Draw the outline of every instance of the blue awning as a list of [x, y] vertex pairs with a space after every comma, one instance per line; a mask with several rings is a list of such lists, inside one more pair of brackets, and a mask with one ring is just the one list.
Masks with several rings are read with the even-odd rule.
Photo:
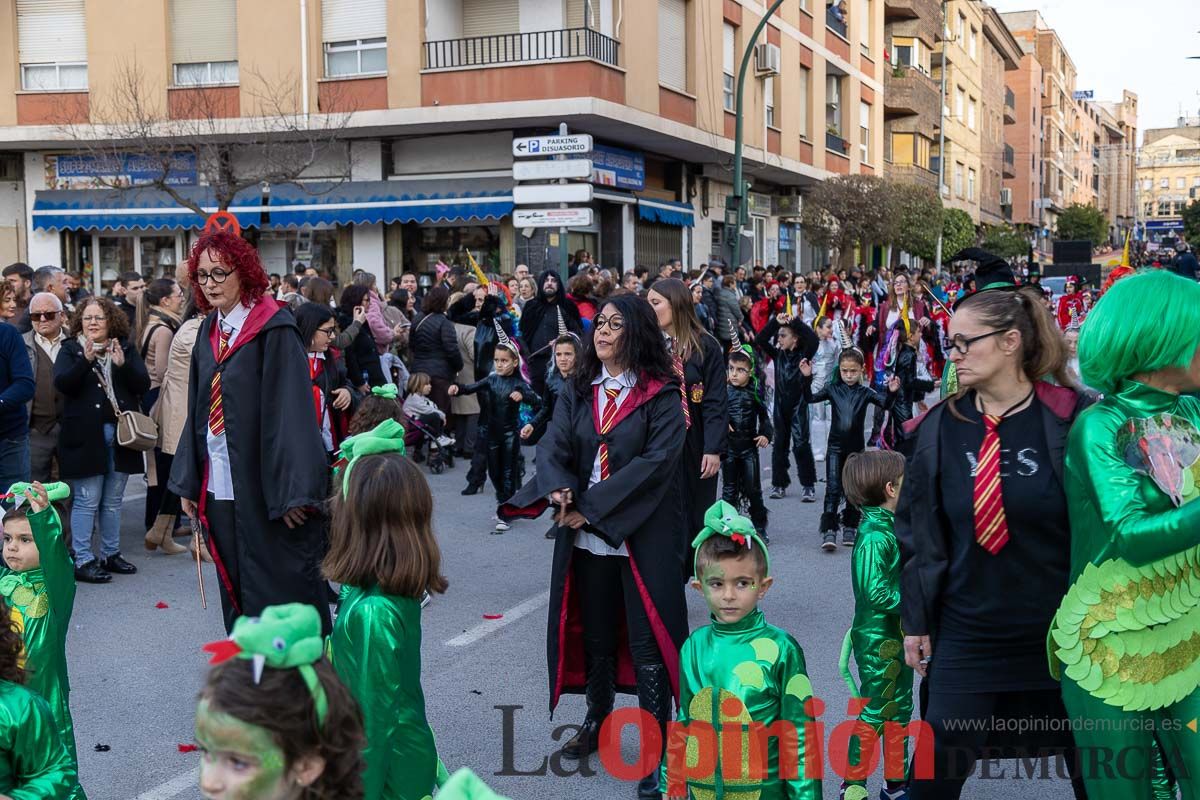
[[514, 206], [511, 179], [458, 179], [434, 181], [388, 181], [331, 183], [273, 186], [270, 193], [269, 216], [265, 228], [287, 228], [321, 224], [360, 224], [402, 222], [459, 222], [495, 220], [511, 214]]
[[[32, 216], [34, 230], [82, 229], [86, 230], [159, 229], [202, 229], [208, 215], [218, 210], [217, 198], [210, 186], [178, 187], [177, 193], [201, 206], [206, 213], [203, 217], [181, 205], [164, 191], [153, 189], [38, 190], [36, 194]], [[229, 209], [237, 218], [242, 227], [259, 226], [261, 221], [261, 191], [255, 186], [238, 193]]]
[[640, 219], [647, 221], [682, 227], [694, 227], [694, 210], [690, 204], [644, 198], [638, 198], [638, 213]]

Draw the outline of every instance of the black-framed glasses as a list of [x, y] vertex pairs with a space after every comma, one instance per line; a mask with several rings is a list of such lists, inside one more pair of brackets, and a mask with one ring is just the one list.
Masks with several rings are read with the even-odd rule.
[[984, 339], [994, 336], [1006, 333], [1007, 329], [1002, 330], [996, 330], [971, 337], [966, 337], [961, 334], [957, 334], [951, 338], [950, 343], [951, 347], [962, 355], [968, 355], [971, 345]]
[[329, 337], [335, 336], [337, 332], [337, 326], [330, 326], [328, 327], [319, 327], [315, 332], [323, 334]]
[[602, 315], [597, 315], [593, 320], [593, 330], [598, 332], [603, 327], [608, 326], [611, 331], [618, 332], [623, 329], [623, 317], [616, 315], [609, 317]]
[[201, 285], [206, 284], [210, 279], [217, 284], [222, 284], [227, 279], [231, 272], [220, 269], [215, 269], [210, 272], [198, 271], [196, 275], [196, 282]]

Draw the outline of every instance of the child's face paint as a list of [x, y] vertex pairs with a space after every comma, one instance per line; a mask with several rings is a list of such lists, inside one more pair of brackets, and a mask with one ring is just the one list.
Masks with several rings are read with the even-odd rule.
[[494, 367], [497, 374], [503, 376], [508, 376], [513, 374], [517, 364], [516, 360], [509, 351], [505, 349], [497, 348], [495, 352], [494, 361]]
[[856, 362], [848, 360], [843, 360], [839, 365], [840, 376], [843, 383], [853, 386], [861, 382], [863, 367]]
[[300, 795], [300, 787], [288, 779], [284, 753], [266, 729], [241, 721], [232, 715], [212, 710], [207, 700], [201, 700], [196, 711], [195, 738], [201, 754], [200, 787], [205, 800], [292, 800]]
[[736, 558], [725, 557], [707, 565], [700, 580], [693, 580], [692, 586], [702, 593], [713, 617], [720, 623], [737, 623], [754, 610], [772, 583], [772, 578], [760, 576], [753, 557], [748, 553], [743, 553]]
[[576, 352], [574, 347], [568, 344], [560, 344], [555, 346], [554, 351], [555, 364], [559, 372], [564, 376], [570, 375], [574, 370], [576, 358]]
[[5, 522], [3, 530], [3, 558], [9, 569], [20, 572], [35, 569], [40, 566], [40, 554], [34, 541], [28, 520], [23, 519], [14, 519], [10, 522]]
[[731, 363], [728, 368], [728, 382], [732, 385], [738, 387], [744, 387], [748, 385], [750, 381], [750, 370], [746, 365], [740, 363]]

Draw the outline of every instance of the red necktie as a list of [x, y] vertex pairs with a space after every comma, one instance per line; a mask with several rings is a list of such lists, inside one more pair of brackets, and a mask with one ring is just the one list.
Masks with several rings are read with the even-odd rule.
[[[214, 436], [219, 436], [223, 434], [225, 429], [222, 403], [221, 380], [221, 372], [219, 368], [213, 375], [210, 390], [210, 408], [208, 418], [208, 426], [210, 433]], [[217, 359], [218, 367], [222, 361], [227, 351], [232, 331], [227, 330], [222, 326], [219, 330], [219, 341]]]
[[[604, 388], [604, 392], [607, 402], [601, 415], [600, 434], [605, 435], [612, 429], [620, 408], [617, 399], [621, 391], [621, 386]], [[606, 442], [601, 441], [598, 453], [600, 465], [600, 481], [607, 480], [610, 476], [608, 460], [608, 447]]]
[[322, 372], [323, 360], [314, 356], [310, 358], [310, 374], [312, 381], [312, 393], [318, 426], [323, 427], [324, 411], [324, 404], [322, 401], [322, 392], [317, 383], [318, 378]]
[[984, 415], [985, 434], [979, 453], [974, 485], [974, 518], [976, 537], [979, 544], [992, 555], [996, 555], [1008, 542], [1009, 534], [1003, 504], [1000, 469], [1000, 442], [997, 428], [1002, 417]]
[[680, 390], [683, 414], [685, 421], [685, 429], [690, 429], [691, 423], [690, 409], [687, 395], [686, 380], [682, 359], [677, 355], [672, 355], [672, 362], [673, 370], [680, 383]]

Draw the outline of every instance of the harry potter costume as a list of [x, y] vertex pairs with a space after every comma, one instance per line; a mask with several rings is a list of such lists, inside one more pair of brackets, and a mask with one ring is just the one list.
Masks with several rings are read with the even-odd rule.
[[685, 527], [680, 536], [679, 543], [685, 570], [690, 574], [690, 552], [688, 547], [693, 531], [699, 530], [703, 523], [704, 510], [713, 504], [717, 497], [718, 475], [701, 479], [701, 462], [704, 455], [722, 456], [725, 452], [728, 427], [728, 413], [726, 407], [727, 376], [723, 352], [720, 344], [710, 333], [700, 336], [701, 352], [693, 352], [683, 366], [689, 420], [683, 455], [680, 464], [684, 508], [683, 523]]
[[[66, 651], [66, 642], [76, 591], [73, 563], [63, 540], [61, 523], [53, 506], [28, 515], [29, 525], [39, 553], [41, 567], [18, 572], [0, 565], [0, 593], [9, 609], [12, 624], [23, 634], [27, 687], [44, 699], [52, 714], [57, 734], [53, 739], [66, 747], [72, 778], [77, 768], [77, 756], [69, 698], [70, 689]], [[45, 796], [59, 796], [80, 800], [86, 796], [77, 781], [72, 781], [72, 791], [68, 794]], [[48, 484], [47, 491], [53, 494], [56, 487], [62, 487], [62, 498], [67, 494], [64, 484]], [[12, 489], [18, 493], [23, 487], [19, 484]], [[4, 782], [0, 776], [0, 794]]]
[[[241, 615], [256, 616], [268, 605], [299, 601], [316, 607], [327, 631], [331, 628], [325, 585], [318, 568], [325, 547], [322, 521], [315, 510], [323, 506], [328, 490], [327, 456], [318, 431], [309, 367], [296, 323], [288, 310], [264, 296], [246, 312], [240, 305], [229, 314], [240, 322], [233, 337], [229, 320], [219, 320], [219, 311], [211, 312], [201, 325], [190, 368], [188, 417], [174, 461], [169, 488], [183, 498], [197, 498], [210, 552], [216, 564], [226, 628], [231, 631], [234, 620]], [[282, 521], [286, 511], [298, 508], [311, 509], [307, 521], [291, 529]], [[220, 486], [212, 485], [212, 442], [227, 478]], [[214, 377], [218, 374], [219, 406], [212, 402]], [[221, 412], [220, 434], [213, 433], [215, 409]]]
[[0, 680], [0, 794], [18, 800], [64, 800], [83, 796], [78, 784], [76, 762], [73, 749], [69, 752], [62, 742], [56, 721], [45, 701], [28, 687]]
[[[538, 446], [536, 476], [499, 510], [500, 519], [537, 518], [549, 505], [548, 496], [556, 490], [571, 489], [575, 509], [588, 520], [581, 530], [558, 527], [553, 562], [547, 641], [551, 712], [563, 693], [587, 693], [588, 714], [572, 755], [579, 758], [594, 750], [600, 725], [611, 710], [615, 691], [638, 694], [639, 704], [665, 727], [679, 682], [679, 648], [687, 637], [688, 626], [677, 540], [682, 512], [677, 469], [686, 436], [678, 383], [634, 375], [608, 376], [603, 369], [592, 384], [571, 383], [559, 398], [552, 423]], [[648, 791], [658, 791], [656, 774]], [[616, 413], [601, 414], [614, 402]]]

